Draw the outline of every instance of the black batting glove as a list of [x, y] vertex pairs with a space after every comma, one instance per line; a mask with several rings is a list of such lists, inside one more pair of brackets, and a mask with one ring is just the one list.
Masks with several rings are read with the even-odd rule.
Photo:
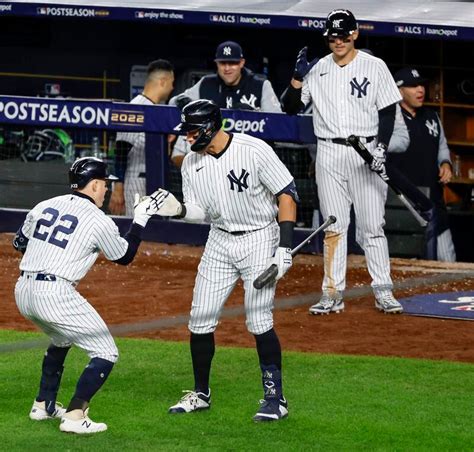
[[303, 47], [298, 54], [295, 66], [294, 74], [293, 75], [293, 79], [298, 80], [296, 81], [302, 82], [305, 76], [309, 73], [312, 68], [319, 60], [318, 58], [313, 59], [312, 61], [308, 63], [307, 58], [307, 54], [308, 46]]

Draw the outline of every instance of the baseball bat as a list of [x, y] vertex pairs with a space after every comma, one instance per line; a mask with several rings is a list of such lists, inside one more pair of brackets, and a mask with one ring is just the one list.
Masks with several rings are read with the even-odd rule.
[[[261, 289], [270, 283], [274, 281], [278, 273], [278, 268], [276, 264], [272, 264], [261, 274], [254, 280], [253, 285], [256, 289]], [[331, 215], [327, 219], [320, 227], [315, 230], [306, 238], [291, 251], [292, 258], [298, 253], [300, 249], [308, 243], [320, 232], [326, 229], [330, 225], [336, 222], [336, 217]]]
[[[406, 198], [399, 188], [394, 184], [385, 171], [381, 172], [376, 172], [387, 184], [395, 193], [400, 200], [407, 208], [412, 214], [417, 221], [422, 227], [426, 227], [428, 223], [419, 213]], [[352, 135], [347, 138], [348, 142], [362, 158], [367, 164], [371, 165], [374, 158], [357, 136]]]

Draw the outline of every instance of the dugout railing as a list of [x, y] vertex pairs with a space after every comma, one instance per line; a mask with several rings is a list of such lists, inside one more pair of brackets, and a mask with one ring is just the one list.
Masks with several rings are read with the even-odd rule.
[[[113, 172], [114, 158], [114, 139], [117, 131], [142, 132], [146, 133], [146, 175], [147, 191], [152, 192], [158, 187], [165, 187], [181, 196], [180, 171], [170, 162], [167, 135], [176, 133], [175, 128], [180, 121], [180, 111], [175, 107], [162, 105], [146, 106], [102, 100], [59, 99], [32, 97], [0, 96], [0, 232], [13, 232], [23, 220], [27, 210], [43, 199], [68, 192], [67, 169], [75, 157], [86, 155], [100, 155], [107, 160]], [[311, 160], [307, 145], [315, 142], [311, 117], [235, 110], [223, 110], [223, 126], [226, 131], [247, 133], [263, 139], [273, 145], [278, 155], [294, 175], [301, 200], [298, 210], [298, 231], [295, 240], [303, 239], [312, 225], [314, 204], [316, 199], [314, 177], [309, 174]], [[154, 219], [152, 228], [147, 228], [146, 239], [172, 243], [204, 244], [209, 226], [185, 224], [181, 221]], [[130, 219], [114, 217], [120, 228], [126, 228]], [[320, 240], [316, 242], [306, 250], [320, 251]], [[50, 143], [41, 143], [42, 139], [50, 139]], [[44, 151], [43, 156], [37, 157], [40, 151]], [[50, 146], [46, 152], [44, 146]]]

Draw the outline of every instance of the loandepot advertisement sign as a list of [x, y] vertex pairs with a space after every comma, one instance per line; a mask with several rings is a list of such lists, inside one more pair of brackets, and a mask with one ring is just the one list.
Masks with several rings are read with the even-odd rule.
[[261, 133], [265, 132], [266, 119], [256, 120], [249, 120], [229, 118], [225, 118], [223, 121], [223, 129], [226, 131], [231, 132], [248, 133], [246, 132]]

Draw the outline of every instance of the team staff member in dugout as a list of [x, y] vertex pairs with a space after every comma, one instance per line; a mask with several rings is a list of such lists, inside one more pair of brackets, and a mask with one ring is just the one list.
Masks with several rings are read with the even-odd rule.
[[281, 112], [281, 106], [270, 82], [262, 76], [255, 74], [245, 67], [245, 61], [241, 47], [238, 43], [231, 41], [225, 41], [217, 46], [215, 57], [217, 68], [217, 74], [207, 75], [203, 77], [194, 85], [178, 96], [173, 97], [170, 101], [170, 105], [177, 105], [180, 96], [186, 97], [190, 100], [205, 99], [211, 100], [221, 108], [240, 108], [245, 104], [253, 110], [269, 112]]
[[409, 180], [417, 186], [429, 188], [429, 196], [436, 208], [436, 248], [438, 260], [452, 262], [456, 261], [456, 256], [443, 195], [443, 185], [449, 182], [452, 177], [452, 167], [449, 150], [441, 121], [437, 113], [433, 110], [424, 106], [426, 79], [422, 78], [416, 69], [406, 67], [395, 73], [394, 78], [402, 96], [399, 108], [404, 119], [404, 125], [408, 131], [409, 137], [409, 143], [392, 140], [389, 147], [388, 162], [399, 169]]
[[[298, 56], [293, 77], [284, 100], [284, 110], [291, 114], [297, 113], [303, 105], [312, 102], [314, 132], [318, 139], [316, 162], [316, 179], [322, 217], [336, 216], [338, 222], [327, 229], [324, 240], [324, 274], [321, 299], [309, 309], [312, 314], [327, 314], [344, 310], [343, 293], [346, 283], [347, 249], [347, 233], [350, 220], [350, 207], [354, 206], [357, 228], [357, 239], [365, 253], [368, 269], [371, 276], [376, 308], [387, 313], [399, 313], [404, 310], [392, 293], [393, 284], [390, 275], [390, 266], [387, 241], [383, 230], [387, 185], [376, 173], [385, 173], [385, 153], [394, 128], [396, 105], [402, 98], [386, 65], [381, 59], [355, 49], [355, 42], [359, 34], [356, 19], [349, 10], [337, 9], [328, 14], [324, 35], [332, 53], [319, 60], [307, 61], [307, 48], [302, 49]], [[349, 135], [357, 135], [375, 157], [370, 168], [347, 142]]]

